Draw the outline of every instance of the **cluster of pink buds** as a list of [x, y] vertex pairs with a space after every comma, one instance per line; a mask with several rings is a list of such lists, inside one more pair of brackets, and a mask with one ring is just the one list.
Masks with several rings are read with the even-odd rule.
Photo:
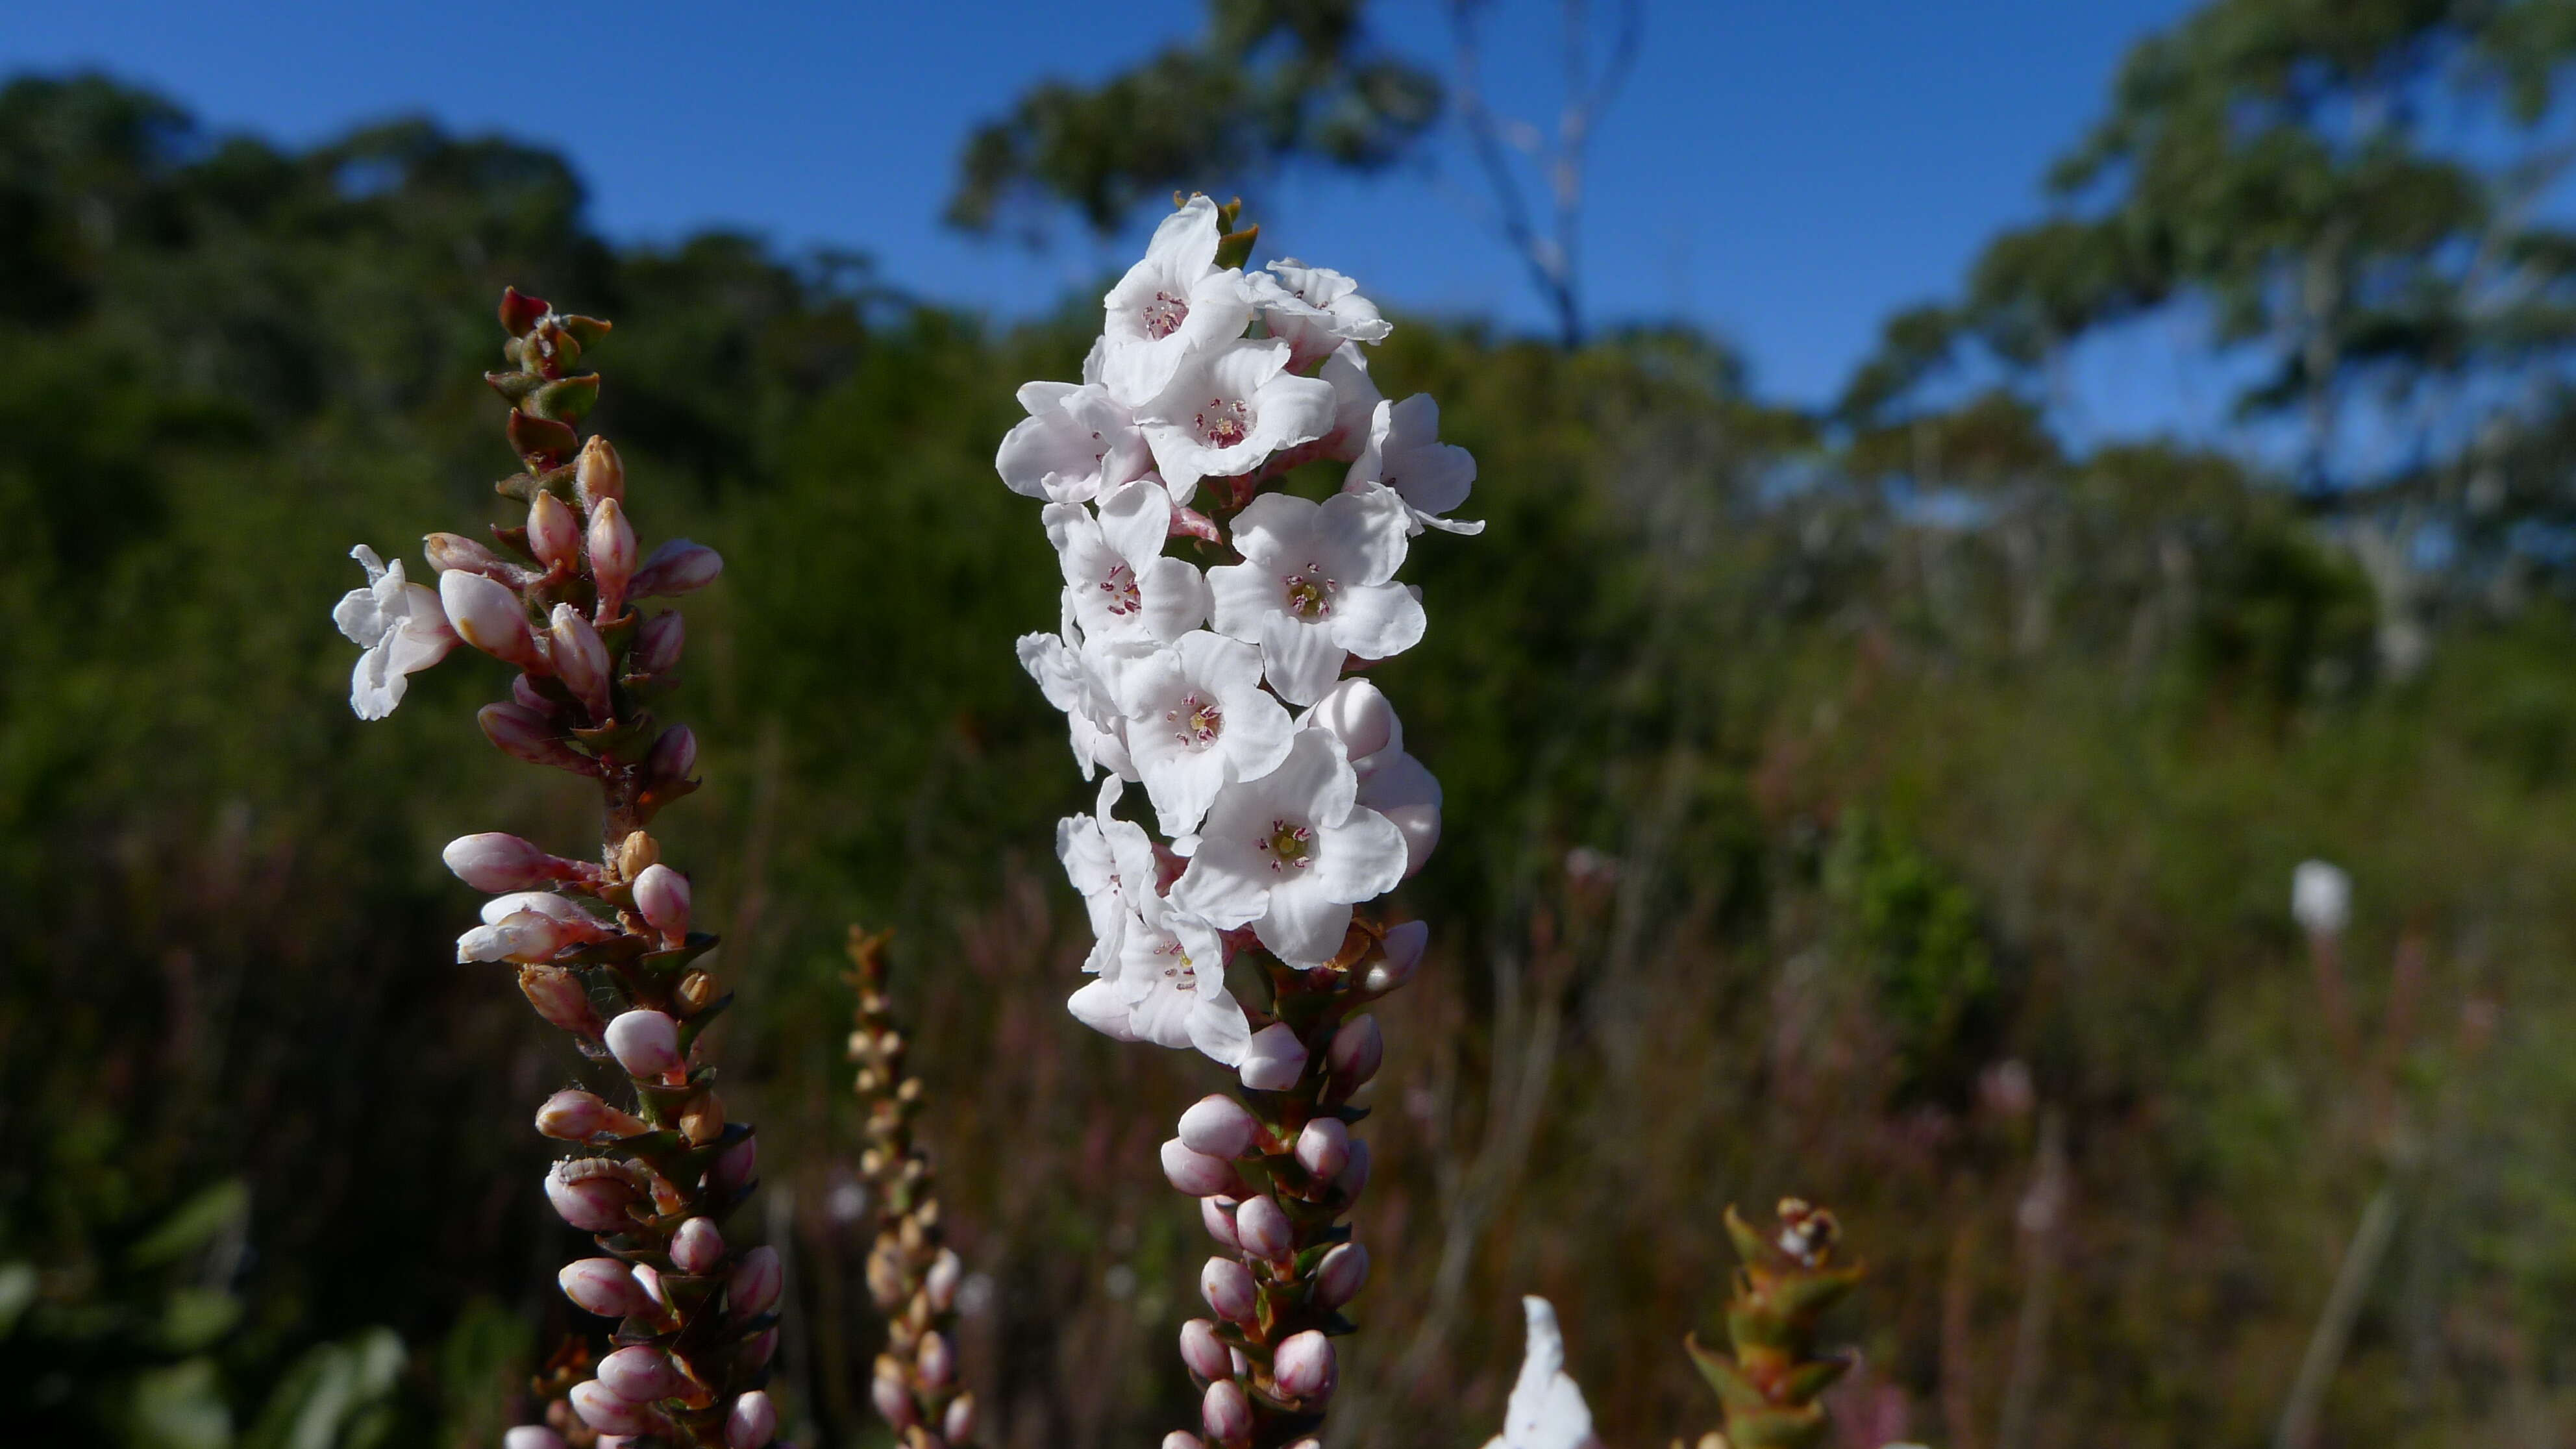
[[636, 606], [705, 586], [722, 568], [715, 551], [678, 539], [639, 559], [620, 459], [603, 437], [581, 441], [575, 425], [599, 395], [599, 377], [571, 370], [610, 324], [563, 314], [511, 290], [499, 309], [512, 369], [486, 378], [512, 405], [506, 433], [524, 468], [496, 490], [527, 509], [523, 525], [492, 528], [490, 546], [450, 533], [429, 534], [423, 553], [440, 578], [433, 593], [359, 549], [370, 585], [344, 598], [334, 618], [365, 651], [353, 681], [352, 708], [373, 719], [399, 703], [404, 678], [463, 643], [515, 668], [508, 695], [479, 712], [483, 731], [509, 756], [595, 779], [603, 800], [602, 848], [596, 862], [557, 855], [511, 834], [469, 834], [446, 848], [449, 869], [491, 899], [456, 947], [459, 962], [507, 962], [539, 1016], [573, 1035], [587, 1057], [619, 1074], [618, 1103], [579, 1087], [555, 1093], [537, 1112], [536, 1130], [574, 1149], [544, 1180], [549, 1203], [600, 1250], [564, 1268], [559, 1286], [574, 1306], [612, 1323], [611, 1350], [549, 1407], [548, 1423], [512, 1429], [507, 1448], [759, 1449], [774, 1442], [777, 1414], [762, 1388], [775, 1345], [781, 1267], [772, 1249], [731, 1247], [722, 1226], [756, 1183], [753, 1129], [730, 1121], [694, 1045], [729, 1000], [699, 963], [717, 940], [692, 928], [691, 886], [644, 829], [660, 808], [695, 789], [696, 740], [685, 726], [659, 727], [646, 705], [672, 685], [686, 636], [681, 613]]

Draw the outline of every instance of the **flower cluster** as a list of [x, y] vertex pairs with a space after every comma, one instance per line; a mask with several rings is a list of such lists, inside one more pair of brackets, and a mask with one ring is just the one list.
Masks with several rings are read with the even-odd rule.
[[687, 727], [658, 728], [646, 703], [671, 685], [686, 636], [676, 609], [645, 616], [637, 602], [689, 592], [713, 580], [722, 566], [714, 551], [677, 539], [639, 561], [621, 461], [603, 437], [581, 445], [575, 426], [598, 394], [599, 377], [570, 369], [610, 328], [509, 291], [500, 307], [511, 369], [486, 378], [512, 405], [506, 431], [525, 469], [497, 489], [527, 509], [524, 526], [494, 527], [492, 547], [444, 532], [427, 536], [424, 557], [439, 579], [435, 592], [360, 547], [369, 585], [344, 597], [333, 617], [363, 652], [352, 680], [351, 706], [363, 718], [383, 718], [401, 701], [408, 675], [438, 662], [458, 641], [515, 667], [508, 696], [479, 712], [485, 734], [507, 755], [595, 779], [603, 796], [603, 847], [597, 862], [559, 856], [512, 834], [469, 834], [446, 847], [447, 867], [490, 900], [456, 945], [458, 961], [508, 963], [537, 1014], [573, 1035], [586, 1057], [617, 1071], [622, 1106], [580, 1087], [556, 1092], [536, 1114], [539, 1133], [583, 1150], [555, 1164], [543, 1188], [566, 1223], [594, 1236], [601, 1253], [564, 1267], [559, 1286], [579, 1309], [615, 1322], [614, 1349], [592, 1365], [585, 1350], [564, 1356], [591, 1376], [567, 1373], [547, 1424], [512, 1429], [508, 1449], [628, 1444], [758, 1449], [773, 1442], [777, 1415], [762, 1388], [774, 1348], [782, 1268], [772, 1249], [728, 1246], [721, 1224], [754, 1188], [755, 1135], [727, 1114], [693, 1046], [729, 1000], [698, 964], [716, 938], [693, 929], [690, 881], [664, 862], [646, 826], [661, 807], [693, 790], [696, 743]]
[[[1422, 867], [1441, 833], [1439, 782], [1406, 750], [1400, 721], [1377, 686], [1345, 673], [1397, 655], [1424, 637], [1422, 600], [1395, 576], [1426, 529], [1471, 535], [1483, 525], [1450, 518], [1474, 483], [1473, 458], [1438, 438], [1438, 406], [1425, 395], [1392, 402], [1373, 383], [1364, 350], [1391, 328], [1347, 276], [1287, 260], [1245, 271], [1256, 229], [1234, 230], [1237, 210], [1194, 195], [1159, 226], [1145, 255], [1106, 296], [1104, 328], [1078, 383], [1032, 382], [1018, 393], [1027, 416], [1001, 444], [996, 466], [1009, 488], [1036, 499], [1064, 578], [1059, 630], [1020, 639], [1020, 661], [1066, 718], [1076, 764], [1101, 781], [1093, 811], [1061, 822], [1057, 852], [1086, 906], [1095, 938], [1071, 1012], [1108, 1036], [1196, 1049], [1238, 1072], [1244, 1100], [1213, 1096], [1186, 1115], [1163, 1160], [1173, 1183], [1196, 1196], [1221, 1247], [1202, 1284], [1222, 1323], [1193, 1319], [1182, 1352], [1204, 1387], [1203, 1430], [1222, 1446], [1291, 1444], [1318, 1424], [1336, 1378], [1332, 1338], [1350, 1327], [1337, 1311], [1365, 1278], [1368, 1255], [1339, 1223], [1368, 1173], [1367, 1144], [1351, 1138], [1349, 1096], [1375, 1072], [1382, 1048], [1375, 1020], [1350, 1011], [1401, 983], [1422, 957], [1426, 927], [1383, 924], [1358, 911]], [[1116, 812], [1139, 785], [1154, 831]]]

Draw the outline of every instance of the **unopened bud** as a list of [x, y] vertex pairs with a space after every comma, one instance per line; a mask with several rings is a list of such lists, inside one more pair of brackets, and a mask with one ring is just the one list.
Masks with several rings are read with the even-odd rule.
[[638, 626], [626, 660], [626, 669], [630, 675], [663, 675], [676, 666], [683, 652], [686, 632], [684, 615], [675, 609], [652, 616]]
[[613, 1351], [600, 1361], [596, 1370], [598, 1381], [620, 1397], [635, 1403], [650, 1403], [682, 1392], [689, 1383], [663, 1350], [645, 1345], [633, 1345]]
[[628, 1208], [640, 1197], [630, 1180], [607, 1164], [592, 1158], [557, 1162], [544, 1183], [549, 1201], [568, 1224], [583, 1231], [602, 1234], [620, 1232], [633, 1224]]
[[942, 1248], [925, 1274], [923, 1286], [933, 1313], [946, 1313], [952, 1308], [963, 1277], [962, 1262], [953, 1249]]
[[1204, 1441], [1197, 1436], [1184, 1431], [1176, 1430], [1169, 1432], [1161, 1443], [1160, 1449], [1205, 1449]]
[[1417, 970], [1427, 946], [1428, 926], [1426, 922], [1414, 921], [1400, 924], [1387, 930], [1381, 945], [1384, 959], [1369, 966], [1363, 981], [1363, 989], [1372, 996], [1388, 993], [1403, 985]]
[[1442, 812], [1439, 803], [1425, 803], [1378, 806], [1379, 813], [1396, 826], [1404, 841], [1406, 852], [1405, 875], [1408, 879], [1422, 870], [1436, 848], [1442, 834]]
[[1243, 1444], [1249, 1440], [1253, 1424], [1251, 1405], [1243, 1390], [1230, 1377], [1211, 1382], [1202, 1399], [1202, 1425], [1210, 1439], [1219, 1445], [1232, 1446]]
[[1334, 1117], [1319, 1117], [1309, 1121], [1300, 1134], [1295, 1147], [1295, 1155], [1300, 1164], [1319, 1180], [1330, 1181], [1338, 1176], [1350, 1158], [1351, 1139], [1346, 1124]]
[[1326, 1309], [1337, 1308], [1351, 1301], [1366, 1281], [1370, 1264], [1369, 1255], [1365, 1246], [1356, 1242], [1345, 1242], [1332, 1247], [1317, 1264], [1312, 1291], [1315, 1306]]
[[563, 701], [550, 697], [538, 689], [532, 676], [524, 673], [511, 675], [509, 702], [529, 713], [548, 721], [559, 721], [567, 715], [568, 707]]
[[683, 977], [676, 994], [681, 1005], [692, 1014], [705, 1009], [717, 996], [714, 978], [704, 971], [692, 971]]
[[722, 571], [722, 560], [715, 550], [684, 539], [674, 539], [658, 547], [635, 574], [629, 588], [630, 597], [638, 598], [689, 593], [710, 584]]
[[1320, 1331], [1309, 1329], [1290, 1336], [1275, 1349], [1273, 1361], [1273, 1381], [1282, 1396], [1296, 1402], [1310, 1402], [1330, 1397], [1337, 1380], [1337, 1358], [1330, 1339]]
[[1260, 1126], [1251, 1113], [1233, 1098], [1211, 1093], [1185, 1111], [1178, 1122], [1179, 1140], [1196, 1152], [1228, 1161], [1248, 1155]]
[[945, 1335], [933, 1330], [922, 1337], [916, 1356], [917, 1369], [922, 1383], [933, 1390], [946, 1388], [954, 1380], [955, 1368], [954, 1353]]
[[609, 1110], [600, 1097], [586, 1091], [569, 1089], [554, 1094], [541, 1107], [535, 1119], [535, 1126], [542, 1135], [559, 1140], [583, 1142], [607, 1128]]
[[1367, 1142], [1362, 1139], [1352, 1139], [1349, 1144], [1347, 1163], [1336, 1177], [1335, 1186], [1346, 1199], [1357, 1198], [1368, 1178], [1370, 1167], [1370, 1150]]
[[1288, 1258], [1294, 1251], [1294, 1228], [1281, 1206], [1267, 1194], [1257, 1194], [1246, 1199], [1235, 1212], [1234, 1225], [1243, 1250], [1255, 1257], [1275, 1262]]
[[478, 711], [478, 721], [489, 739], [504, 753], [528, 763], [562, 769], [581, 774], [598, 774], [598, 764], [567, 743], [559, 726], [545, 716], [516, 704], [494, 703]]
[[1256, 1308], [1256, 1285], [1249, 1271], [1242, 1263], [1228, 1258], [1212, 1257], [1203, 1268], [1200, 1285], [1205, 1299], [1218, 1316], [1231, 1322], [1248, 1323], [1253, 1321]]
[[951, 1445], [963, 1445], [973, 1437], [977, 1421], [976, 1402], [970, 1391], [958, 1395], [949, 1405], [943, 1416], [942, 1435]]
[[501, 1449], [566, 1449], [565, 1442], [554, 1430], [540, 1425], [523, 1425], [511, 1428], [504, 1435]]
[[1240, 1250], [1241, 1244], [1234, 1223], [1234, 1212], [1237, 1206], [1236, 1199], [1224, 1196], [1209, 1196], [1201, 1199], [1202, 1222], [1212, 1239], [1227, 1249]]
[[720, 1190], [730, 1192], [740, 1190], [752, 1182], [756, 1175], [757, 1163], [756, 1135], [747, 1132], [742, 1140], [720, 1154], [708, 1174], [709, 1183]]
[[590, 711], [594, 719], [605, 722], [611, 715], [609, 693], [610, 661], [607, 649], [588, 619], [568, 604], [557, 604], [550, 614], [549, 628], [552, 660], [557, 676]]
[[1172, 1185], [1185, 1194], [1202, 1197], [1239, 1191], [1242, 1184], [1229, 1161], [1193, 1150], [1180, 1137], [1166, 1140], [1160, 1150], [1161, 1163]]
[[539, 489], [532, 500], [527, 525], [527, 536], [530, 552], [550, 568], [570, 568], [577, 564], [581, 534], [579, 519], [567, 504], [551, 492]]
[[908, 1387], [897, 1377], [890, 1376], [881, 1370], [873, 1380], [871, 1387], [871, 1397], [881, 1417], [899, 1432], [917, 1423], [917, 1412]]
[[575, 1385], [569, 1396], [575, 1411], [586, 1425], [607, 1434], [640, 1434], [649, 1432], [664, 1422], [653, 1410], [619, 1396], [605, 1384], [592, 1380]]
[[604, 436], [593, 435], [586, 443], [577, 463], [576, 483], [580, 491], [594, 506], [603, 501], [621, 501], [626, 493], [623, 466], [614, 448]]
[[744, 1253], [727, 1279], [727, 1310], [736, 1319], [748, 1319], [768, 1312], [778, 1303], [783, 1283], [783, 1272], [779, 1256], [774, 1248], [762, 1245]]
[[674, 1266], [684, 1273], [699, 1275], [710, 1273], [722, 1263], [727, 1249], [720, 1231], [712, 1220], [704, 1217], [691, 1217], [682, 1224], [673, 1237], [670, 1252]]
[[769, 1362], [774, 1355], [779, 1341], [779, 1331], [771, 1327], [753, 1335], [736, 1354], [736, 1362], [744, 1372], [755, 1373]]
[[777, 1425], [777, 1415], [769, 1397], [762, 1391], [754, 1390], [738, 1395], [725, 1419], [725, 1443], [728, 1449], [762, 1449], [773, 1441]]
[[666, 943], [676, 944], [686, 937], [690, 926], [692, 894], [688, 879], [668, 866], [657, 863], [646, 868], [633, 881], [633, 897], [638, 911], [665, 939]]
[[541, 1018], [558, 1028], [587, 1039], [598, 1039], [605, 1025], [591, 1003], [588, 992], [576, 971], [561, 967], [532, 965], [521, 968], [518, 978], [521, 991]]
[[619, 844], [616, 859], [617, 871], [620, 878], [631, 882], [660, 859], [658, 843], [645, 830], [632, 830]]
[[1228, 1377], [1232, 1371], [1229, 1349], [1220, 1339], [1212, 1322], [1202, 1318], [1192, 1318], [1184, 1323], [1180, 1331], [1179, 1342], [1181, 1356], [1189, 1370], [1203, 1381]]
[[631, 1268], [637, 1282], [656, 1306], [657, 1310], [667, 1310], [670, 1305], [660, 1280], [660, 1273], [650, 1265], [638, 1263]]
[[656, 784], [687, 780], [695, 768], [698, 750], [693, 731], [687, 725], [676, 725], [664, 731], [655, 741], [647, 760], [647, 777]]
[[640, 1285], [628, 1265], [614, 1258], [594, 1257], [573, 1261], [558, 1271], [559, 1287], [573, 1304], [588, 1313], [607, 1318], [655, 1315], [659, 1305]]
[[681, 1116], [679, 1126], [682, 1133], [693, 1146], [703, 1146], [718, 1140], [726, 1125], [724, 1104], [719, 1096], [710, 1090], [695, 1100]]
[[525, 609], [514, 590], [482, 574], [453, 569], [440, 575], [439, 589], [442, 607], [458, 636], [477, 649], [518, 667], [543, 670], [544, 664], [528, 625]]
[[590, 560], [598, 594], [598, 616], [605, 621], [619, 617], [636, 567], [636, 540], [632, 528], [625, 519], [622, 504], [613, 499], [599, 502], [592, 513], [587, 535]]
[[609, 1023], [605, 1037], [611, 1053], [631, 1076], [642, 1078], [657, 1078], [679, 1067], [682, 1061], [675, 1022], [661, 1011], [635, 1010], [620, 1014]]
[[1285, 1022], [1275, 1022], [1252, 1035], [1240, 1067], [1240, 1078], [1246, 1089], [1281, 1091], [1293, 1088], [1303, 1074], [1306, 1062], [1306, 1049]]
[[1309, 722], [1338, 736], [1345, 745], [1347, 757], [1355, 763], [1401, 742], [1401, 726], [1385, 695], [1374, 683], [1362, 678], [1345, 678], [1324, 694], [1313, 707]]
[[481, 543], [453, 533], [438, 532], [425, 535], [423, 551], [426, 560], [437, 573], [459, 569], [488, 577], [507, 586], [514, 586], [527, 577], [527, 572]]
[[463, 836], [451, 841], [441, 854], [445, 865], [461, 880], [478, 891], [499, 894], [536, 890], [558, 882], [581, 878], [592, 872], [584, 864], [552, 855], [524, 839], [511, 834], [492, 832]]
[[1372, 1015], [1361, 1015], [1347, 1020], [1337, 1031], [1328, 1050], [1328, 1065], [1335, 1087], [1346, 1095], [1373, 1078], [1382, 1064], [1384, 1045], [1382, 1031]]

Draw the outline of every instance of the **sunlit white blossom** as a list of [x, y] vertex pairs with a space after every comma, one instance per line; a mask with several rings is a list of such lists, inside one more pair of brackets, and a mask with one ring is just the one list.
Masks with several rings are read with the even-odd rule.
[[1384, 399], [1368, 370], [1365, 355], [1356, 344], [1345, 343], [1326, 358], [1317, 376], [1334, 390], [1334, 412], [1332, 425], [1314, 447], [1320, 456], [1347, 462], [1356, 460], [1367, 446], [1375, 416]]
[[1204, 196], [1194, 196], [1158, 226], [1145, 254], [1104, 298], [1105, 318], [1099, 373], [1111, 396], [1133, 407], [1161, 393], [1191, 353], [1242, 335], [1252, 315], [1250, 294], [1240, 270], [1216, 268], [1215, 255], [1220, 238], [1216, 204]]
[[434, 589], [407, 582], [401, 560], [386, 564], [370, 547], [358, 545], [349, 554], [367, 571], [368, 586], [346, 593], [335, 607], [332, 616], [341, 633], [363, 649], [351, 676], [351, 708], [363, 721], [385, 718], [399, 704], [407, 688], [407, 676], [440, 662], [457, 641]]
[[1128, 409], [1099, 386], [1034, 381], [1020, 388], [1017, 399], [1029, 416], [1007, 433], [996, 455], [996, 467], [1007, 486], [1021, 494], [1060, 503], [1085, 502], [1118, 485], [1143, 476], [1152, 466], [1151, 454]]
[[1476, 461], [1466, 449], [1438, 441], [1438, 403], [1427, 394], [1416, 394], [1399, 402], [1379, 402], [1372, 418], [1365, 447], [1347, 474], [1345, 488], [1360, 489], [1378, 483], [1396, 492], [1411, 514], [1410, 532], [1417, 535], [1425, 526], [1459, 534], [1481, 534], [1486, 524], [1440, 516], [1466, 501], [1476, 476]]
[[1219, 934], [1202, 920], [1149, 893], [1141, 913], [1132, 913], [1122, 926], [1117, 964], [1077, 991], [1067, 1004], [1075, 1018], [1119, 1040], [1149, 1041], [1172, 1048], [1194, 1047], [1222, 1065], [1239, 1065], [1250, 1037], [1249, 1019], [1224, 984], [1225, 955]]
[[1070, 747], [1086, 781], [1094, 777], [1095, 767], [1129, 779], [1138, 778], [1126, 738], [1126, 722], [1098, 668], [1097, 652], [1088, 653], [1060, 634], [1031, 633], [1017, 640], [1017, 655], [1025, 671], [1036, 680], [1046, 700], [1067, 715]]
[[1210, 803], [1224, 784], [1263, 776], [1287, 756], [1292, 731], [1286, 710], [1261, 687], [1261, 659], [1255, 647], [1205, 631], [1195, 631], [1168, 645], [1125, 663], [1119, 672], [1116, 694], [1132, 759], [1154, 805], [1164, 834], [1177, 837], [1196, 830]]
[[1293, 259], [1280, 259], [1264, 270], [1246, 275], [1255, 308], [1272, 336], [1290, 341], [1294, 350], [1290, 367], [1300, 373], [1328, 355], [1345, 340], [1377, 344], [1393, 331], [1374, 303], [1359, 294], [1355, 280], [1335, 270], [1305, 265]]
[[1329, 688], [1350, 653], [1372, 660], [1390, 656], [1418, 642], [1425, 629], [1424, 609], [1409, 589], [1390, 580], [1406, 554], [1407, 511], [1391, 490], [1374, 488], [1334, 495], [1320, 504], [1282, 493], [1256, 497], [1236, 518], [1232, 541], [1246, 562], [1209, 571], [1215, 631], [1260, 645], [1269, 683], [1289, 703], [1310, 704]]
[[1184, 358], [1163, 391], [1135, 408], [1135, 419], [1150, 444], [1160, 472], [1177, 502], [1188, 502], [1201, 478], [1246, 475], [1259, 467], [1274, 453], [1322, 438], [1333, 426], [1334, 392], [1331, 383], [1289, 372], [1289, 344], [1276, 340], [1233, 340], [1196, 350]]
[[1420, 760], [1405, 750], [1401, 723], [1377, 686], [1361, 678], [1341, 680], [1296, 722], [1299, 728], [1325, 729], [1342, 742], [1358, 780], [1357, 803], [1387, 817], [1406, 838], [1408, 877], [1421, 869], [1439, 840], [1444, 793], [1438, 780]]
[[1096, 941], [1084, 969], [1099, 974], [1114, 974], [1129, 922], [1147, 909], [1158, 893], [1157, 863], [1149, 837], [1141, 827], [1114, 815], [1124, 784], [1113, 774], [1102, 781], [1092, 816], [1070, 816], [1059, 821], [1055, 849], [1071, 883], [1082, 896]]
[[1564, 1343], [1553, 1308], [1544, 1298], [1529, 1296], [1523, 1298], [1526, 1326], [1524, 1363], [1507, 1404], [1505, 1430], [1487, 1443], [1484, 1449], [1599, 1449], [1590, 1414], [1579, 1387], [1564, 1370]]
[[1159, 484], [1146, 480], [1123, 485], [1101, 499], [1098, 515], [1082, 504], [1051, 504], [1041, 514], [1049, 538], [1058, 551], [1066, 589], [1066, 605], [1090, 644], [1162, 643], [1200, 626], [1208, 616], [1208, 586], [1200, 570], [1183, 560], [1162, 556], [1172, 516], [1172, 499]]
[[1171, 890], [1174, 902], [1224, 930], [1250, 924], [1263, 945], [1291, 965], [1322, 965], [1341, 949], [1354, 905], [1382, 894], [1401, 882], [1406, 858], [1402, 834], [1382, 816], [1356, 804], [1357, 781], [1338, 738], [1320, 729], [1298, 731], [1285, 761], [1260, 779], [1225, 786], [1211, 806], [1189, 865]]

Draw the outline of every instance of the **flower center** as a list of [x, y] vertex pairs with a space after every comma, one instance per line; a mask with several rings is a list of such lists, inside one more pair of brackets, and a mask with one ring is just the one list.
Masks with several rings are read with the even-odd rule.
[[1162, 968], [1162, 975], [1174, 990], [1194, 991], [1196, 982], [1194, 973], [1188, 973], [1190, 960], [1185, 946], [1178, 939], [1169, 939], [1155, 947], [1156, 954], [1167, 958]]
[[1184, 746], [1203, 748], [1216, 742], [1222, 733], [1223, 717], [1221, 704], [1215, 699], [1202, 697], [1194, 691], [1185, 695], [1177, 705], [1166, 713], [1166, 721], [1175, 725], [1175, 739]]
[[1270, 834], [1256, 841], [1256, 848], [1271, 857], [1270, 868], [1274, 873], [1281, 873], [1283, 868], [1306, 869], [1312, 862], [1313, 838], [1311, 829], [1306, 825], [1283, 819], [1274, 819]]
[[1193, 417], [1194, 425], [1202, 441], [1212, 447], [1227, 448], [1243, 444], [1251, 434], [1250, 409], [1245, 401], [1213, 398]]
[[1114, 566], [1097, 587], [1108, 597], [1108, 608], [1112, 615], [1123, 617], [1138, 612], [1141, 608], [1141, 593], [1137, 578], [1128, 565], [1122, 562]]
[[1334, 598], [1339, 590], [1339, 582], [1321, 575], [1320, 565], [1310, 564], [1301, 572], [1284, 576], [1285, 606], [1288, 612], [1299, 619], [1316, 620], [1330, 617]]
[[1146, 331], [1151, 338], [1158, 340], [1168, 337], [1182, 326], [1190, 312], [1186, 296], [1176, 296], [1167, 291], [1158, 290], [1152, 301], [1146, 304], [1142, 311], [1142, 317]]

